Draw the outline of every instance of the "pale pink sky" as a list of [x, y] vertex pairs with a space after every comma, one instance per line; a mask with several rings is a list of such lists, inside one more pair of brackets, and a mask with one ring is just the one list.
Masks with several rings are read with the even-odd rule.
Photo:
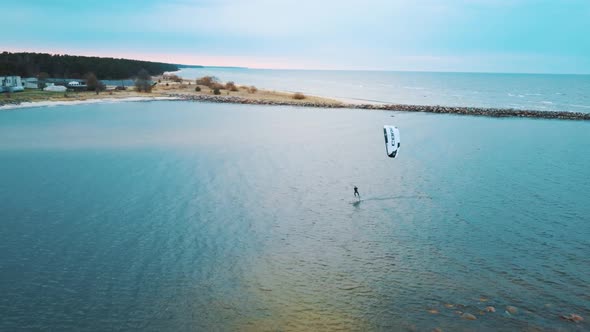
[[226, 66], [256, 68], [281, 69], [313, 69], [321, 67], [324, 69], [339, 69], [335, 67], [325, 66], [319, 63], [314, 63], [304, 60], [300, 60], [283, 57], [236, 56], [219, 55], [177, 54], [149, 52], [126, 52], [95, 50], [89, 50], [69, 48], [62, 48], [42, 49], [27, 47], [21, 47], [15, 46], [2, 49], [11, 52], [31, 52], [57, 54], [61, 54], [121, 58], [141, 60], [190, 65], [219, 66]]
[[590, 68], [590, 0], [550, 1], [546, 0], [241, 0], [141, 0], [140, 6], [134, 1], [109, 0], [91, 1], [54, 0], [50, 1], [13, 0], [2, 2], [2, 17], [3, 27], [19, 27], [1, 35], [1, 51], [8, 50], [128, 58], [190, 65], [231, 66], [258, 68], [371, 70], [560, 73], [590, 73]]

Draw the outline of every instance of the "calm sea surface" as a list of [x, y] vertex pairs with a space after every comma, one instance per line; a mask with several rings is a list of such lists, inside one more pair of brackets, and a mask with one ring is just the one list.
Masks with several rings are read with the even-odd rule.
[[590, 75], [499, 74], [466, 73], [398, 72], [370, 71], [335, 71], [271, 70], [227, 68], [189, 68], [181, 70], [178, 74], [186, 79], [192, 79], [206, 75], [213, 75], [224, 81], [234, 81], [238, 84], [253, 85], [264, 88], [334, 97], [355, 102], [364, 102], [368, 101], [405, 104], [492, 107], [543, 110], [590, 112]]
[[[82, 105], [0, 112], [0, 330], [106, 331], [341, 330], [429, 330], [438, 327], [446, 331], [546, 329], [589, 330], [590, 314], [590, 122], [519, 119], [499, 119], [355, 110], [330, 110], [168, 101]], [[382, 125], [395, 124], [401, 129], [402, 143], [399, 159], [386, 158]], [[560, 319], [560, 314], [581, 314], [586, 320], [578, 325]], [[363, 201], [355, 204], [352, 187], [358, 185]], [[477, 315], [476, 321], [461, 320], [458, 311]], [[486, 306], [495, 306], [496, 313], [481, 313]], [[519, 309], [514, 315], [504, 312], [509, 305]]]

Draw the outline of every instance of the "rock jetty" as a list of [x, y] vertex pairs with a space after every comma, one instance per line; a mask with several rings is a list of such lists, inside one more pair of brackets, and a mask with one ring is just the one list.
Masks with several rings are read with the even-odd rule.
[[207, 95], [203, 94], [195, 95], [171, 94], [168, 96], [186, 100], [216, 103], [250, 104], [255, 105], [292, 106], [324, 108], [336, 108], [359, 109], [390, 111], [419, 112], [430, 113], [449, 114], [503, 118], [513, 117], [526, 118], [556, 119], [569, 120], [590, 120], [590, 113], [559, 111], [548, 111], [526, 110], [507, 108], [459, 107], [451, 106], [416, 105], [394, 104], [356, 104], [298, 101], [281, 101], [233, 96]]

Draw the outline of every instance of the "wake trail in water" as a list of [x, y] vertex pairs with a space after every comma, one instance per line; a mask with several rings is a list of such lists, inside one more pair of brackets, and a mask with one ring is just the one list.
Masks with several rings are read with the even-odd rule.
[[372, 197], [361, 199], [356, 201], [350, 202], [351, 205], [358, 206], [361, 202], [374, 201], [386, 201], [390, 200], [407, 199], [427, 199], [432, 200], [432, 197], [427, 195], [409, 195], [403, 196], [398, 196], [376, 197]]

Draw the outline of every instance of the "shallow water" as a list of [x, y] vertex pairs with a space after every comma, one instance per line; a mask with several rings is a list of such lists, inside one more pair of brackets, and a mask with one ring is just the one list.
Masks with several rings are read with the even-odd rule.
[[[587, 329], [590, 315], [590, 219], [589, 123], [551, 120], [473, 118], [446, 115], [213, 104], [169, 101], [163, 102], [79, 105], [0, 112], [0, 293], [0, 330], [248, 330], [430, 330], [436, 326], [446, 330]], [[386, 158], [382, 132], [383, 124], [395, 124], [401, 129], [402, 147], [397, 160]], [[560, 314], [578, 313], [587, 319], [578, 325], [560, 319]], [[477, 321], [463, 321], [455, 311], [476, 314]], [[356, 184], [364, 200], [357, 204], [351, 192]], [[515, 315], [504, 313], [508, 304], [519, 308]], [[497, 308], [497, 313], [480, 313], [488, 304]]]

